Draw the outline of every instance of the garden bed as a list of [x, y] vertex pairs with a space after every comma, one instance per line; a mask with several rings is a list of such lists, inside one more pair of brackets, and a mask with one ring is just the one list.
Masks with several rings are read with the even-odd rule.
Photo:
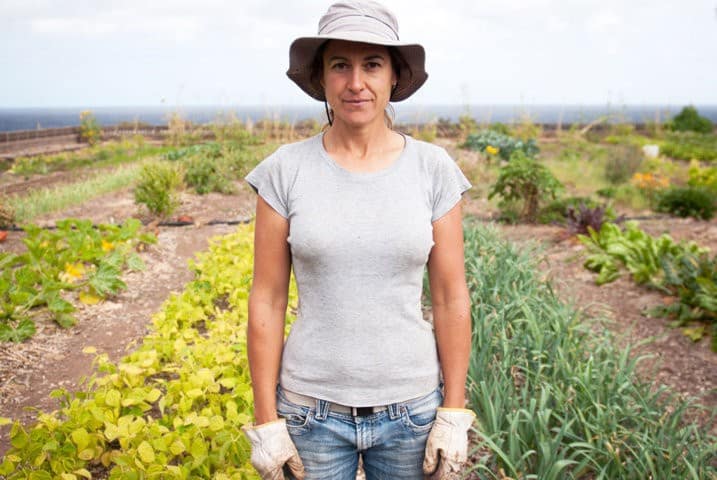
[[[237, 221], [251, 218], [257, 197], [247, 185], [236, 181], [236, 195], [182, 193], [180, 209], [174, 214], [192, 218], [194, 225], [179, 228], [157, 227], [160, 242], [142, 254], [148, 269], [125, 276], [128, 287], [123, 293], [99, 305], [83, 308], [78, 315], [79, 324], [66, 331], [50, 324], [40, 324], [39, 333], [21, 345], [7, 344], [0, 345], [0, 417], [13, 417], [29, 424], [35, 413], [28, 406], [50, 410], [58, 407], [58, 401], [49, 397], [50, 392], [60, 386], [72, 391], [91, 370], [89, 357], [81, 350], [91, 345], [115, 361], [131, 350], [147, 331], [151, 316], [172, 291], [180, 291], [192, 277], [185, 261], [197, 252], [205, 250], [208, 237], [233, 231], [234, 227], [227, 225], [208, 225], [213, 220]], [[621, 336], [619, 342], [634, 344], [653, 338], [657, 340], [638, 346], [632, 353], [654, 355], [640, 364], [639, 371], [644, 378], [670, 387], [683, 396], [700, 396], [704, 404], [713, 410], [717, 407], [717, 354], [710, 351], [707, 339], [695, 344], [676, 329], [668, 328], [666, 320], [644, 317], [643, 308], [662, 301], [661, 296], [625, 279], [599, 287], [594, 283], [595, 275], [582, 267], [584, 247], [566, 238], [561, 227], [522, 224], [516, 226], [498, 225], [505, 238], [518, 243], [535, 240], [544, 243], [542, 276], [551, 280], [562, 300], [572, 300], [590, 316], [603, 316], [610, 320], [602, 325]], [[68, 217], [88, 218], [95, 222], [119, 222], [132, 216], [150, 220], [134, 205], [131, 189], [123, 189], [70, 209], [41, 216], [33, 221], [43, 225], [51, 225], [57, 220]], [[641, 227], [655, 236], [666, 231], [677, 240], [692, 240], [717, 252], [717, 221], [657, 219], [641, 221]], [[485, 186], [477, 183], [470, 196], [465, 196], [464, 213], [488, 221], [498, 215], [495, 206], [473, 191], [484, 192]], [[10, 232], [8, 240], [0, 249], [19, 251], [23, 232]], [[6, 451], [8, 427], [0, 427], [0, 454]], [[478, 161], [477, 157], [465, 152], [460, 154], [463, 167]], [[441, 143], [455, 151], [455, 141], [440, 139]], [[708, 416], [702, 415], [694, 419], [706, 423]]]

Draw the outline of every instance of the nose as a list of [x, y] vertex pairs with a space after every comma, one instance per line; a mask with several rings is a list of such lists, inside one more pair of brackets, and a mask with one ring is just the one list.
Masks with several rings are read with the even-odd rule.
[[355, 93], [360, 92], [364, 86], [363, 73], [361, 68], [352, 68], [348, 86], [349, 90]]

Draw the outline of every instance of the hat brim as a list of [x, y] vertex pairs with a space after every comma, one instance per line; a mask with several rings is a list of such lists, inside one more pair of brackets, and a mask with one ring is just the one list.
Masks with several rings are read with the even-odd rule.
[[321, 101], [325, 100], [324, 90], [318, 82], [312, 81], [311, 70], [315, 55], [319, 47], [328, 40], [344, 40], [393, 47], [400, 53], [408, 66], [408, 72], [402, 70], [397, 83], [389, 100], [395, 102], [404, 100], [410, 96], [424, 84], [428, 77], [425, 67], [425, 49], [419, 44], [395, 41], [358, 31], [356, 32], [344, 32], [335, 34], [296, 38], [292, 43], [290, 49], [290, 66], [286, 73], [289, 78], [293, 81], [305, 92], [314, 99]]

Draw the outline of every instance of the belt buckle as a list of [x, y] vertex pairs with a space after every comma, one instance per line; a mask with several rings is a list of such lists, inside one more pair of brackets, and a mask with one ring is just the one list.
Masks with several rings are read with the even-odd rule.
[[370, 415], [374, 413], [374, 408], [372, 407], [351, 407], [353, 417], [360, 416], [365, 416]]

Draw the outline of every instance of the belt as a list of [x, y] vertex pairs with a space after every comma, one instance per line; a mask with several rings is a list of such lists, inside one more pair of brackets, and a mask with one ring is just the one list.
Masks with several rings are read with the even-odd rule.
[[[382, 411], [387, 410], [388, 406], [354, 407], [329, 402], [329, 410], [340, 413], [349, 414], [356, 416], [365, 416]], [[286, 398], [288, 400], [296, 404], [309, 407], [316, 407], [316, 398], [282, 389], [282, 392]]]

